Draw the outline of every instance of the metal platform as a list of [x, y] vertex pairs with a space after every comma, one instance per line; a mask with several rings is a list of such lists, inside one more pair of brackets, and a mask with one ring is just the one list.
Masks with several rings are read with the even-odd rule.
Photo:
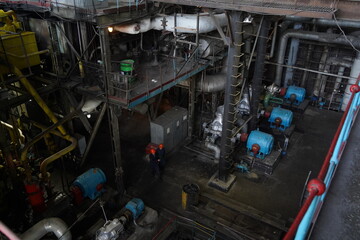
[[280, 161], [281, 156], [281, 152], [273, 150], [270, 154], [263, 159], [255, 158], [253, 161], [253, 157], [252, 157], [248, 155], [244, 155], [240, 157], [240, 160], [242, 160], [250, 166], [253, 165], [253, 169], [252, 170], [258, 171], [266, 174], [271, 175], [279, 163]]

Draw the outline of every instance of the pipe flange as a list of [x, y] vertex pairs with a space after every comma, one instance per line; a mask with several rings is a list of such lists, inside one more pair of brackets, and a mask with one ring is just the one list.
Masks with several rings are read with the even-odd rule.
[[307, 191], [310, 192], [317, 191], [316, 194], [318, 196], [322, 195], [325, 191], [326, 190], [326, 186], [322, 180], [316, 178], [309, 181], [307, 185]]
[[360, 91], [360, 86], [356, 84], [354, 84], [350, 86], [350, 90], [352, 93], [356, 93]]

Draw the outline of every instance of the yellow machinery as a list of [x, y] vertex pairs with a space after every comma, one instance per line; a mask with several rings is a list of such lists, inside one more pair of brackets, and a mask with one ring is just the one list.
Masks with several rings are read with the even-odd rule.
[[[54, 124], [58, 122], [57, 118], [22, 72], [21, 69], [29, 68], [40, 64], [40, 59], [39, 55], [48, 51], [49, 50], [38, 51], [38, 49], [34, 32], [22, 32], [21, 25], [17, 20], [15, 13], [12, 11], [5, 12], [0, 9], [0, 22], [5, 23], [0, 29], [0, 76], [10, 73], [16, 75], [21, 83], [27, 91], [34, 99]], [[76, 147], [77, 143], [76, 139], [70, 136], [62, 125], [57, 126], [58, 131], [52, 130], [51, 133], [64, 139], [71, 142], [71, 145], [61, 150], [47, 158], [41, 163], [41, 169], [42, 175], [45, 181], [48, 180], [46, 169], [47, 165], [52, 162], [71, 151]], [[20, 159], [24, 166], [27, 176], [27, 180], [31, 180], [31, 171], [27, 161], [27, 150], [37, 141], [31, 141], [27, 143], [22, 151]], [[9, 127], [5, 123], [4, 127]], [[41, 129], [46, 129], [42, 125]]]
[[[26, 68], [41, 64], [39, 55], [43, 53], [47, 52], [47, 50], [43, 51], [38, 51], [38, 49], [34, 32], [22, 32], [20, 22], [18, 22], [15, 13], [12, 11], [5, 12], [2, 10], [0, 10], [0, 20], [4, 25], [0, 29], [0, 38], [1, 42], [0, 47], [0, 58], [6, 62], [6, 64], [15, 65], [19, 70]], [[3, 65], [0, 69], [0, 73], [4, 74], [9, 72], [9, 68]]]

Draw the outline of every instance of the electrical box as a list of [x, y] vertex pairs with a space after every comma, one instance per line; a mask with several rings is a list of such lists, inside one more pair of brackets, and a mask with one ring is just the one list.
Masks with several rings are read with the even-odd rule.
[[188, 112], [186, 109], [176, 106], [171, 109], [160, 116], [150, 123], [151, 138], [151, 142], [157, 144], [164, 144], [166, 151], [170, 151], [183, 141], [184, 141], [187, 136], [188, 122]]

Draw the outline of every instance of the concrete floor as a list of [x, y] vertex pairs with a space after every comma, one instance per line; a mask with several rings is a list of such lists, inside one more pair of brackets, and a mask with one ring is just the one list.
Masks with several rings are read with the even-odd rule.
[[[125, 173], [125, 182], [128, 194], [142, 198], [147, 205], [156, 209], [168, 209], [179, 214], [186, 214], [181, 207], [181, 198], [182, 186], [187, 183], [196, 183], [200, 186], [202, 195], [211, 196], [225, 200], [240, 202], [244, 206], [249, 206], [263, 213], [286, 221], [294, 217], [297, 213], [304, 184], [309, 172], [312, 171], [312, 177], [317, 174], [328, 149], [341, 115], [340, 113], [316, 109], [309, 107], [301, 121], [297, 123], [297, 129], [291, 138], [287, 156], [282, 160], [271, 176], [259, 176], [256, 180], [250, 179], [241, 173], [236, 173], [237, 180], [229, 192], [224, 193], [207, 186], [208, 180], [216, 170], [216, 165], [209, 163], [207, 159], [184, 148], [180, 148], [176, 153], [169, 154], [163, 181], [152, 177], [148, 163], [144, 159], [144, 150], [149, 140], [149, 124], [147, 116], [136, 114], [132, 116], [124, 113], [120, 121], [120, 126], [122, 138], [122, 150], [124, 157], [123, 161]], [[227, 216], [219, 216], [225, 218]]]

